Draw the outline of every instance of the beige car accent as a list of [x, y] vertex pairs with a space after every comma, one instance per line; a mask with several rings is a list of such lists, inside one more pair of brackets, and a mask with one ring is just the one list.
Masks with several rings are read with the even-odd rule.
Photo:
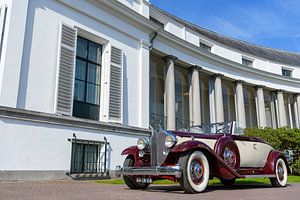
[[236, 143], [238, 147], [240, 154], [240, 167], [264, 167], [267, 161], [268, 156], [270, 152], [270, 151], [274, 149], [269, 145], [264, 143], [258, 142], [245, 141], [241, 141], [235, 140]]
[[255, 162], [253, 145], [252, 142], [244, 141], [237, 141], [237, 140], [235, 141], [238, 147], [240, 155], [240, 167], [253, 167], [253, 166]]
[[[215, 139], [205, 139], [195, 138], [194, 141], [200, 141], [207, 145], [208, 146], [213, 150], [214, 150], [214, 147], [217, 140]], [[179, 144], [186, 141], [190, 141], [193, 139], [190, 137], [177, 137], [178, 143], [176, 144]]]
[[269, 145], [264, 143], [254, 142], [253, 143], [254, 152], [255, 158], [255, 167], [264, 167], [267, 161], [268, 157], [269, 154], [271, 150], [275, 150]]

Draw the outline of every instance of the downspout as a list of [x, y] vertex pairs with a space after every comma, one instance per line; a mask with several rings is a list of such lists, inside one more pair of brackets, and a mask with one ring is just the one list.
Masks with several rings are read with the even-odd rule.
[[150, 40], [150, 44], [151, 44], [149, 48], [150, 52], [153, 48], [153, 43], [158, 34], [156, 31], [153, 33], [153, 35]]

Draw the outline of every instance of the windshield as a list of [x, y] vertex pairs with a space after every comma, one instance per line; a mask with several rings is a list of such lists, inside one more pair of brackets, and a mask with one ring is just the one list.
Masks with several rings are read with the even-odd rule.
[[232, 134], [234, 129], [234, 122], [228, 122], [230, 123], [224, 122], [220, 123], [214, 123], [202, 125], [194, 126], [190, 127], [189, 133], [190, 132], [196, 133], [209, 134]]

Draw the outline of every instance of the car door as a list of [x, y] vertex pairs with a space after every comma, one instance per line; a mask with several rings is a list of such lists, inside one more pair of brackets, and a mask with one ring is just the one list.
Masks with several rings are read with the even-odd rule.
[[255, 162], [253, 167], [260, 168], [266, 167], [265, 166], [265, 165], [267, 161], [270, 151], [274, 149], [269, 145], [265, 143], [261, 142], [252, 142], [254, 155], [255, 161]]
[[255, 164], [255, 157], [253, 145], [253, 142], [245, 140], [235, 140], [235, 142], [237, 145], [239, 150], [240, 156], [240, 167], [243, 168], [249, 168], [254, 166]]

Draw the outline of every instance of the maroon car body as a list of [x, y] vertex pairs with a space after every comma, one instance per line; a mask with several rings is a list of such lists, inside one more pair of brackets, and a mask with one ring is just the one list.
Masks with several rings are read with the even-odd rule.
[[[132, 189], [146, 188], [153, 180], [162, 179], [167, 179], [179, 182], [186, 193], [195, 193], [204, 191], [210, 178], [218, 177], [225, 186], [233, 185], [236, 178], [261, 177], [266, 177], [270, 178], [272, 185], [282, 187], [286, 186], [287, 176], [290, 171], [286, 160], [283, 153], [275, 150], [263, 140], [259, 138], [233, 134], [233, 123], [230, 123], [227, 128], [219, 129], [213, 134], [173, 131], [164, 131], [154, 132], [149, 139], [145, 138], [140, 138], [137, 146], [133, 146], [126, 149], [122, 152], [122, 155], [127, 155], [123, 167], [118, 166], [116, 170], [117, 176], [123, 175], [126, 184]], [[214, 124], [217, 126], [223, 125], [221, 124]]]

